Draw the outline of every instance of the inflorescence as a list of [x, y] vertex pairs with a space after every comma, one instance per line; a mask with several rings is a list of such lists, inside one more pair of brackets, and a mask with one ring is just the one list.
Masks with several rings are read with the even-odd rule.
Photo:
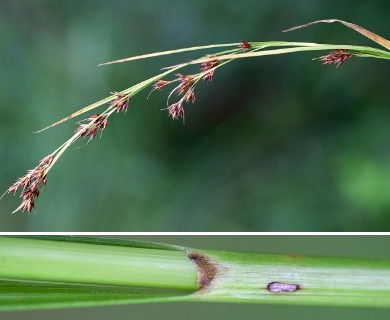
[[[128, 89], [127, 93], [115, 92], [111, 92], [112, 96], [107, 109], [102, 114], [94, 113], [87, 118], [78, 122], [78, 126], [74, 132], [73, 136], [52, 153], [42, 159], [36, 167], [29, 171], [22, 177], [16, 180], [3, 195], [21, 190], [22, 203], [13, 212], [22, 211], [31, 212], [35, 204], [35, 199], [39, 196], [41, 188], [46, 185], [47, 179], [47, 174], [54, 164], [68, 147], [78, 139], [83, 137], [88, 138], [87, 144], [96, 136], [99, 131], [103, 132], [107, 126], [109, 116], [114, 113], [125, 112], [127, 111], [129, 100], [132, 95], [132, 91]], [[167, 101], [167, 106], [168, 116], [175, 120], [181, 118], [184, 125], [185, 115], [183, 104], [194, 103], [196, 99], [195, 92], [195, 87], [201, 80], [208, 83], [212, 81], [217, 68], [233, 60], [233, 59], [223, 61], [218, 58], [218, 54], [206, 56], [206, 61], [200, 62], [200, 73], [188, 75], [180, 73], [175, 74], [175, 79], [169, 81], [161, 79], [152, 82], [152, 89], [151, 93], [156, 90], [161, 90], [171, 83], [178, 83], [170, 92]], [[335, 64], [339, 66], [353, 55], [346, 50], [334, 50], [328, 55], [314, 58], [323, 62], [323, 64]], [[252, 50], [252, 45], [247, 41], [241, 41], [238, 45], [232, 52], [239, 53], [245, 53]], [[173, 103], [169, 103], [170, 98], [175, 92], [180, 99]], [[66, 120], [71, 118], [75, 115], [71, 115], [66, 118]], [[141, 87], [144, 89], [147, 85]]]

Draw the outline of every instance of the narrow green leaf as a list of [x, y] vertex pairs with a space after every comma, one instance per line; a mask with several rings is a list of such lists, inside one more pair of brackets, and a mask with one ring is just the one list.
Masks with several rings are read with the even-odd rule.
[[197, 46], [185, 48], [171, 50], [156, 52], [148, 54], [144, 54], [127, 58], [112, 61], [104, 63], [99, 64], [99, 66], [107, 65], [112, 64], [130, 61], [148, 58], [174, 54], [191, 51], [195, 51], [214, 48], [227, 47], [236, 46], [239, 44], [237, 43], [231, 43], [227, 44], [215, 44], [211, 45]]
[[0, 280], [0, 310], [18, 310], [39, 309], [71, 307], [81, 307], [105, 305], [113, 305], [137, 303], [180, 300], [181, 297], [189, 295], [192, 292], [187, 290], [132, 287], [94, 285], [63, 283], [36, 282], [21, 281]]

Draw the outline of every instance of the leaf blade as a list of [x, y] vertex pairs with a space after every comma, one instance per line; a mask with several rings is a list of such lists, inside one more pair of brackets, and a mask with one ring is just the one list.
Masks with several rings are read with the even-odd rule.
[[317, 24], [322, 23], [332, 23], [336, 22], [340, 23], [357, 32], [363, 35], [373, 41], [389, 50], [390, 50], [390, 41], [364, 28], [358, 25], [352, 23], [337, 19], [325, 19], [323, 20], [319, 20], [302, 25], [301, 25], [284, 30], [282, 31], [284, 32], [288, 32], [307, 27]]
[[57, 283], [2, 280], [0, 283], [0, 311], [13, 310], [47, 309], [71, 307], [82, 307], [106, 305], [112, 305], [166, 301], [175, 301], [180, 300], [191, 293], [191, 291], [171, 289], [164, 289], [132, 287], [110, 286], [69, 284]]

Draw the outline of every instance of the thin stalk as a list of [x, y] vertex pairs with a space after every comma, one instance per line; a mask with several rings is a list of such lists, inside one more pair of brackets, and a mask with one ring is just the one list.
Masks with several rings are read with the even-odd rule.
[[390, 308], [390, 260], [337, 258], [226, 252], [203, 250], [140, 242], [107, 240], [94, 238], [73, 239], [69, 237], [57, 239], [44, 239], [0, 237], [0, 310], [105, 305], [165, 301], [192, 301], [242, 303], [271, 303], [301, 305], [374, 307]]
[[[390, 59], [390, 53], [386, 51], [379, 49], [369, 47], [348, 45], [317, 44], [312, 44], [308, 45], [303, 45], [295, 47], [289, 48], [267, 50], [256, 52], [240, 53], [236, 53], [218, 56], [218, 60], [226, 60], [242, 58], [250, 58], [262, 56], [274, 55], [290, 53], [299, 52], [314, 51], [335, 50], [340, 49], [351, 50], [356, 55], [360, 57], [366, 57], [386, 59]], [[184, 66], [190, 64], [197, 64], [207, 62], [212, 60], [213, 58], [206, 57], [204, 58], [185, 63], [176, 65], [171, 67]], [[264, 47], [260, 48], [263, 49]]]
[[207, 45], [190, 47], [164, 51], [156, 52], [153, 53], [140, 55], [113, 61], [108, 62], [99, 64], [98, 66], [101, 66], [111, 64], [124, 62], [142, 59], [161, 56], [164, 55], [169, 55], [174, 54], [191, 51], [195, 51], [207, 49], [225, 47], [235, 46], [238, 44], [236, 43], [230, 43], [228, 44], [219, 44]]

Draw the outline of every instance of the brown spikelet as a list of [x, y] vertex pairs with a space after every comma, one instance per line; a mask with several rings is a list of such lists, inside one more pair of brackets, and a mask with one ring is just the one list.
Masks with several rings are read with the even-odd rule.
[[238, 46], [238, 47], [242, 49], [243, 52], [245, 52], [251, 48], [251, 46], [249, 42], [247, 41], [241, 40]]
[[50, 166], [53, 160], [53, 154], [47, 156], [40, 161], [38, 166], [33, 169], [27, 171], [27, 173], [10, 186], [10, 188], [4, 193], [15, 193], [18, 189], [22, 189], [20, 197], [22, 198], [22, 203], [12, 212], [23, 211], [31, 212], [35, 205], [35, 199], [39, 196], [40, 192], [40, 188], [46, 185], [47, 182], [45, 170]]
[[312, 59], [315, 60], [319, 60], [323, 62], [323, 64], [336, 64], [336, 67], [338, 67], [342, 64], [348, 59], [352, 57], [352, 54], [347, 51], [348, 50], [338, 49], [340, 50], [335, 50], [331, 52], [327, 55]]

